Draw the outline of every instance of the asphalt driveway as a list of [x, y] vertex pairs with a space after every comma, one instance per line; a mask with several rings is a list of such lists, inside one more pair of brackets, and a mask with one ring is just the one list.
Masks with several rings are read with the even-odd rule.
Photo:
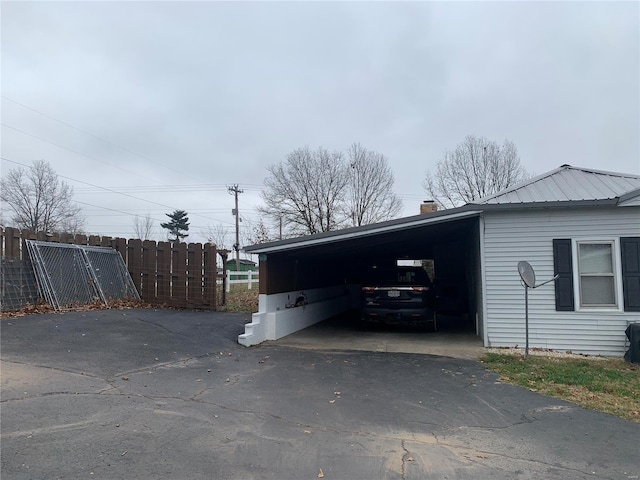
[[501, 383], [478, 362], [429, 355], [341, 350], [309, 350], [276, 344], [245, 348], [235, 342], [249, 316], [218, 313], [142, 310], [107, 310], [3, 319], [1, 323], [1, 477], [5, 479], [417, 479], [539, 478], [576, 479], [590, 478], [633, 479], [640, 475], [640, 425]]

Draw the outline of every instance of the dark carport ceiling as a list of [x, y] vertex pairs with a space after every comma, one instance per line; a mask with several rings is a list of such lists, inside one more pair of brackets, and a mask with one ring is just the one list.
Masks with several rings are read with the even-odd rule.
[[403, 228], [387, 232], [370, 234], [351, 238], [331, 240], [320, 244], [295, 247], [276, 253], [287, 257], [304, 258], [330, 257], [332, 261], [343, 259], [368, 258], [430, 258], [434, 246], [450, 244], [460, 240], [468, 239], [477, 223], [477, 217], [472, 217]]

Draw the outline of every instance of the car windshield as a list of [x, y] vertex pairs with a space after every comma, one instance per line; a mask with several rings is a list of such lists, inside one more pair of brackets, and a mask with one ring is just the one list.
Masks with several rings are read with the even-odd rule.
[[393, 285], [400, 286], [405, 285], [409, 286], [414, 285], [429, 285], [430, 283], [429, 279], [425, 271], [422, 268], [417, 267], [413, 268], [381, 269], [376, 269], [372, 271], [370, 276], [366, 279], [365, 283], [379, 285]]

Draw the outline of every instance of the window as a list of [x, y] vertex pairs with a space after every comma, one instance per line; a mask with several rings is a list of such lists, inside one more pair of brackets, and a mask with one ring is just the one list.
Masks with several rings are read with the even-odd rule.
[[577, 242], [577, 247], [579, 294], [580, 307], [610, 307], [617, 308], [616, 279], [614, 258], [614, 242]]
[[613, 240], [587, 240], [553, 239], [554, 275], [558, 275], [555, 284], [555, 301], [556, 311], [574, 311], [576, 303], [579, 309], [605, 309], [629, 312], [640, 312], [640, 237], [623, 237]]

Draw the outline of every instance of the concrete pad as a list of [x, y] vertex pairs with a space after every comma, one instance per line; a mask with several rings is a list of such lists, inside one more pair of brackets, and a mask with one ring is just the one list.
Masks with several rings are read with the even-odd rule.
[[454, 328], [450, 325], [444, 324], [439, 332], [430, 332], [422, 330], [412, 330], [392, 328], [364, 328], [356, 324], [351, 316], [341, 316], [324, 321], [275, 341], [266, 343], [276, 345], [315, 350], [355, 350], [377, 352], [388, 352], [426, 354], [473, 360], [477, 359], [484, 353], [484, 349], [481, 338], [467, 329]]

